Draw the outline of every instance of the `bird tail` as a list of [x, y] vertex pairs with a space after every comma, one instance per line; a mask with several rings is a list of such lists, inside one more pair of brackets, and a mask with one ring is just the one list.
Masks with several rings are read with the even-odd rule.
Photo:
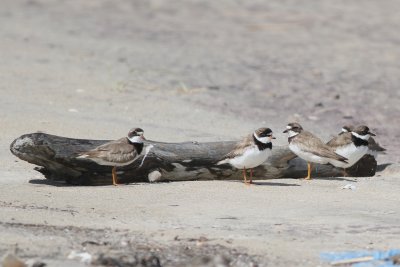
[[347, 158], [340, 155], [336, 153], [335, 153], [337, 157], [336, 160], [343, 162], [348, 163], [348, 159]]

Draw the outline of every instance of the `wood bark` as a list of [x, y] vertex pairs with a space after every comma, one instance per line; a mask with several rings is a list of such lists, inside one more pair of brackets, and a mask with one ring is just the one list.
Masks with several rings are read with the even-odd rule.
[[[242, 180], [242, 172], [226, 164], [222, 165], [215, 164], [234, 147], [236, 142], [232, 141], [199, 143], [195, 142], [171, 143], [156, 142], [147, 140], [144, 147], [152, 146], [141, 166], [142, 157], [129, 165], [117, 168], [118, 179], [119, 183], [167, 181], [210, 180]], [[111, 167], [98, 165], [93, 161], [86, 159], [77, 159], [78, 154], [105, 143], [110, 140], [98, 140], [76, 139], [52, 135], [44, 133], [32, 133], [23, 135], [12, 142], [9, 148], [14, 155], [27, 162], [40, 166], [37, 170], [44, 174], [47, 179], [64, 182], [75, 185], [104, 185], [112, 183]], [[284, 178], [301, 178], [307, 175], [307, 166], [304, 160], [298, 158], [285, 146], [273, 146], [272, 155], [264, 164], [254, 169], [254, 180], [261, 179]], [[373, 156], [366, 155], [351, 168], [347, 169], [347, 174], [351, 176], [371, 176], [375, 174], [377, 164]], [[343, 170], [329, 165], [321, 165], [315, 164], [311, 177], [332, 177], [343, 176]]]

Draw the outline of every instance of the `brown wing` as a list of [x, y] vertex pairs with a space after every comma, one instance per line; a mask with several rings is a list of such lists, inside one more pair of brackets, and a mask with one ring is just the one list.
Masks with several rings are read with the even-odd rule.
[[99, 158], [111, 162], [125, 162], [130, 161], [135, 158], [137, 154], [134, 146], [130, 145], [126, 137], [121, 139], [109, 142], [95, 148], [89, 151], [81, 154], [87, 155], [87, 158]]
[[349, 132], [345, 132], [347, 133], [343, 133], [335, 137], [326, 144], [334, 149], [335, 149], [338, 147], [343, 146], [347, 144], [350, 144], [352, 141], [351, 133]]
[[250, 133], [250, 135], [246, 136], [243, 140], [237, 143], [234, 149], [223, 157], [225, 159], [229, 158], [233, 158], [244, 153], [244, 152], [253, 142], [253, 137]]
[[346, 162], [347, 160], [348, 159], [334, 152], [332, 148], [323, 143], [319, 138], [315, 136], [311, 133], [306, 131], [302, 131], [301, 136], [299, 135], [298, 137], [302, 138], [301, 142], [296, 142], [296, 145], [298, 145], [300, 149], [301, 149], [306, 152], [309, 152], [318, 156], [322, 157], [331, 158], [337, 160]]

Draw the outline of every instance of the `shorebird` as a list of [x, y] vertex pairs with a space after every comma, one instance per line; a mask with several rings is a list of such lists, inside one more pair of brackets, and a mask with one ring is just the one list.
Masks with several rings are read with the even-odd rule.
[[[272, 148], [272, 144], [271, 140], [274, 139], [271, 129], [267, 128], [260, 128], [252, 134], [250, 134], [236, 144], [235, 148], [226, 155], [216, 164], [218, 165], [227, 163], [238, 169], [243, 169], [243, 177], [245, 184], [252, 183], [253, 172], [253, 168], [257, 167], [266, 161], [270, 154]], [[246, 173], [246, 169], [250, 169], [250, 181], [248, 182]]]
[[[373, 137], [370, 137], [368, 140], [368, 150], [367, 154], [368, 154], [372, 155], [376, 160], [378, 156], [378, 154], [385, 154], [386, 149], [380, 146], [379, 143], [377, 143]], [[340, 135], [347, 132], [351, 132], [354, 128], [354, 126], [350, 125], [345, 125], [344, 127], [343, 125], [341, 132], [337, 135]]]
[[283, 133], [288, 133], [289, 149], [298, 156], [306, 161], [308, 169], [308, 175], [304, 178], [307, 180], [311, 179], [311, 175], [312, 163], [327, 164], [334, 160], [342, 162], [347, 162], [347, 158], [344, 157], [334, 152], [332, 148], [325, 144], [317, 137], [311, 133], [307, 131], [303, 130], [302, 126], [297, 123], [289, 123]]
[[344, 170], [352, 166], [361, 159], [364, 155], [368, 153], [369, 147], [369, 140], [371, 136], [375, 136], [375, 134], [371, 133], [368, 127], [364, 125], [362, 125], [355, 128], [345, 126], [342, 128], [350, 132], [344, 132], [335, 137], [327, 143], [336, 153], [349, 159], [347, 163], [343, 162], [333, 161], [330, 163], [336, 167], [343, 168]]
[[134, 128], [129, 131], [127, 136], [117, 140], [106, 143], [95, 148], [91, 150], [82, 153], [76, 158], [83, 159], [89, 159], [95, 162], [100, 165], [112, 166], [112, 181], [113, 185], [117, 185], [117, 181], [116, 166], [122, 166], [129, 165], [139, 157], [143, 149], [143, 140], [145, 140], [143, 135], [144, 131], [140, 128]]

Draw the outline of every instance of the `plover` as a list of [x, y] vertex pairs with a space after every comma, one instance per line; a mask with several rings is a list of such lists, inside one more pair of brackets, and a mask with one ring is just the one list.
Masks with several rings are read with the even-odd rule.
[[134, 128], [129, 131], [127, 136], [117, 140], [106, 143], [95, 148], [91, 150], [82, 153], [76, 158], [83, 159], [89, 159], [95, 162], [100, 165], [112, 166], [112, 179], [113, 185], [117, 185], [117, 181], [116, 166], [122, 166], [129, 165], [139, 157], [143, 149], [144, 144], [143, 143], [144, 138], [143, 134], [143, 130], [140, 128]]
[[303, 130], [302, 126], [297, 123], [289, 123], [286, 128], [287, 129], [283, 132], [288, 134], [289, 149], [298, 156], [306, 161], [308, 169], [308, 175], [304, 178], [307, 180], [311, 179], [311, 170], [312, 168], [311, 163], [327, 164], [334, 160], [342, 162], [347, 162], [347, 158], [344, 157], [335, 153], [332, 148], [325, 144], [317, 137], [311, 133], [307, 131]]
[[[243, 169], [243, 179], [246, 184], [252, 183], [253, 171], [252, 169], [260, 165], [265, 162], [271, 153], [272, 145], [273, 134], [270, 128], [260, 128], [253, 133], [247, 136], [242, 140], [238, 142], [234, 149], [226, 155], [216, 164], [218, 165], [227, 163], [238, 169]], [[246, 169], [250, 169], [250, 181], [248, 182], [246, 173]]]
[[[377, 143], [373, 137], [370, 137], [368, 140], [368, 150], [367, 154], [368, 154], [372, 155], [376, 160], [378, 156], [378, 154], [385, 154], [386, 149], [380, 146], [379, 143]], [[351, 125], [345, 125], [344, 127], [343, 125], [341, 132], [338, 134], [340, 135], [346, 132], [350, 132], [355, 128]]]
[[375, 134], [371, 133], [368, 127], [364, 125], [362, 125], [355, 128], [344, 127], [342, 128], [351, 132], [344, 132], [338, 135], [326, 144], [333, 148], [336, 153], [345, 157], [349, 159], [347, 163], [335, 161], [330, 162], [333, 166], [345, 169], [350, 167], [354, 165], [358, 161], [368, 152], [369, 148], [369, 143], [368, 141], [371, 136], [375, 136]]

